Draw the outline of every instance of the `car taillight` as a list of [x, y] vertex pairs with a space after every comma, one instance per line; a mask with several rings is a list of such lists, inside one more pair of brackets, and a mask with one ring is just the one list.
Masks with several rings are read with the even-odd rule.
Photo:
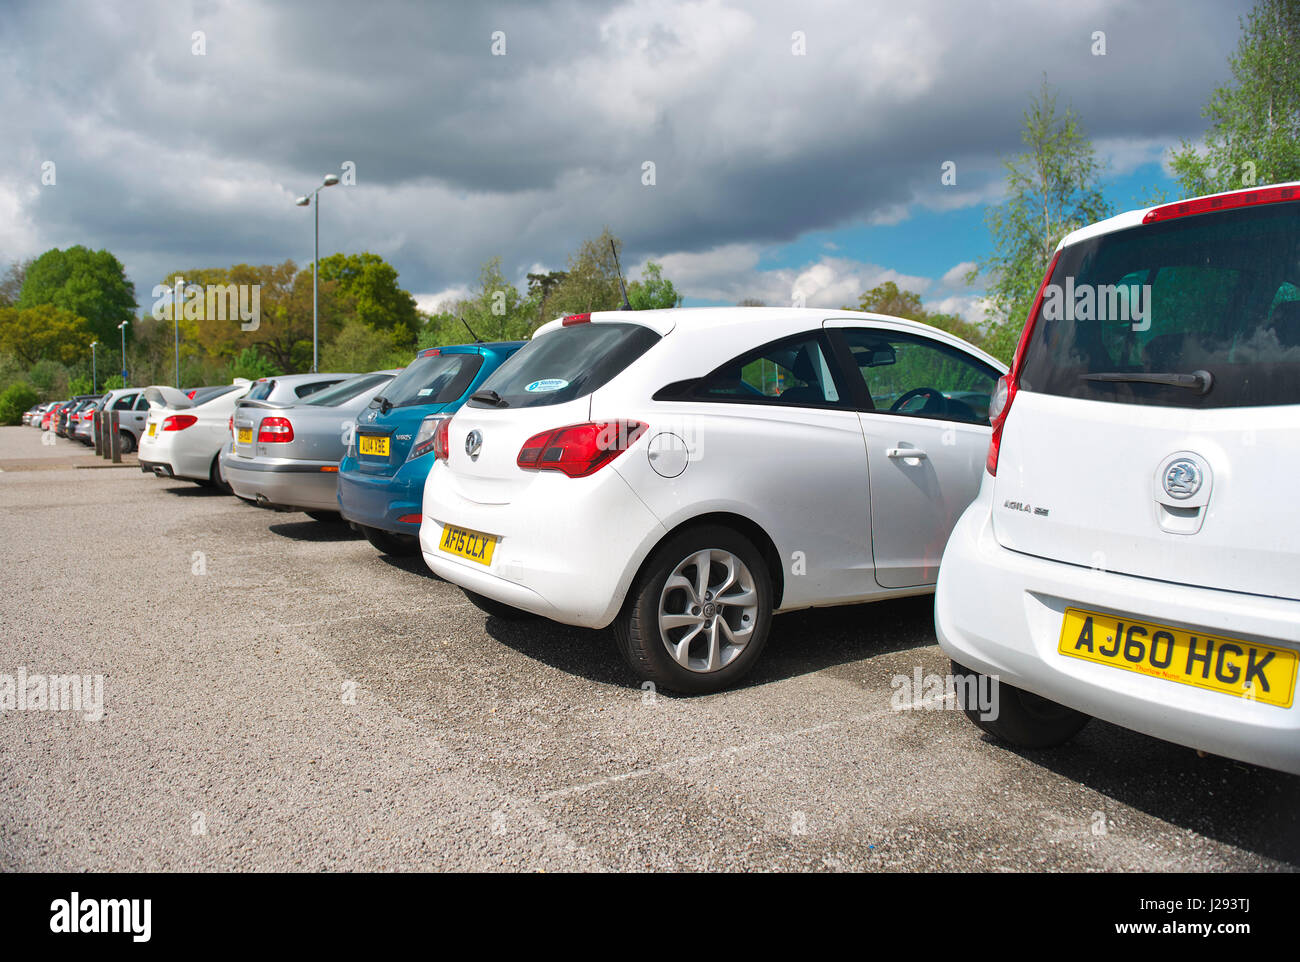
[[1148, 211], [1143, 220], [1144, 224], [1203, 213], [1271, 203], [1300, 200], [1300, 188], [1293, 185], [1267, 187], [1256, 190], [1236, 191], [1167, 204]]
[[259, 443], [281, 443], [293, 441], [294, 435], [291, 423], [287, 418], [273, 416], [264, 418], [260, 422], [257, 439]]
[[426, 416], [421, 423], [406, 460], [413, 460], [433, 451], [437, 460], [446, 460], [448, 452], [448, 429], [451, 415], [440, 414]]
[[234, 436], [233, 414], [228, 421], [228, 431], [233, 439]]
[[163, 419], [161, 431], [177, 431], [185, 429], [197, 422], [197, 417], [190, 415], [173, 415]]
[[558, 470], [573, 478], [586, 477], [596, 472], [630, 447], [648, 429], [646, 424], [635, 421], [608, 421], [572, 425], [536, 434], [525, 442], [517, 457], [517, 466], [531, 470]]
[[1059, 249], [1048, 266], [1031, 308], [1017, 345], [1009, 373], [998, 380], [990, 403], [989, 414], [992, 431], [986, 459], [986, 469], [991, 476], [996, 476], [1003, 428], [1016, 393], [1024, 355], [1038, 319], [1046, 288], [1052, 277], [1060, 257]]

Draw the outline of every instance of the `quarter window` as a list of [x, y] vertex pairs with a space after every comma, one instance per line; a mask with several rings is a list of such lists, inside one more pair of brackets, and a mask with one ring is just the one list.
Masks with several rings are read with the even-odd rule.
[[804, 406], [839, 406], [842, 402], [842, 391], [834, 376], [829, 353], [821, 334], [805, 334], [773, 343], [728, 362], [700, 381], [693, 391], [693, 396], [699, 399], [734, 402], [765, 403]]

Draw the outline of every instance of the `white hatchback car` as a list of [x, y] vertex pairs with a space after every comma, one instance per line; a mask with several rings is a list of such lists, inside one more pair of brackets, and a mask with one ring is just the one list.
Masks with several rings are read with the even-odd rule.
[[936, 598], [936, 631], [958, 674], [997, 677], [999, 710], [971, 719], [997, 737], [1025, 747], [1049, 747], [1074, 735], [1091, 716], [1201, 750], [1300, 774], [1300, 710], [1294, 698], [1300, 643], [1300, 515], [1287, 506], [1286, 487], [1300, 459], [1300, 183], [1235, 192], [1134, 211], [1077, 231], [1062, 240], [1026, 326], [1015, 359], [993, 402], [993, 432], [980, 494], [958, 523], [943, 558]]
[[489, 613], [506, 616], [529, 612], [569, 624], [599, 628], [614, 624], [620, 650], [639, 676], [686, 694], [714, 691], [733, 683], [752, 666], [766, 640], [773, 612], [931, 592], [948, 532], [977, 490], [990, 434], [987, 407], [1003, 365], [960, 339], [920, 323], [853, 312], [804, 309], [706, 308], [574, 315], [545, 325], [449, 420], [431, 421], [436, 459], [425, 486], [419, 543], [428, 566]]

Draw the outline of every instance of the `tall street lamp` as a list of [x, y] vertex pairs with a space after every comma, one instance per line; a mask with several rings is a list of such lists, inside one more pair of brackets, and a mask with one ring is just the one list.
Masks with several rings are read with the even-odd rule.
[[99, 342], [95, 341], [91, 343], [92, 355], [92, 393], [97, 394], [97, 378], [96, 355], [95, 350]]
[[318, 194], [323, 188], [333, 186], [339, 183], [339, 177], [331, 174], [324, 177], [322, 185], [309, 195], [300, 197], [295, 202], [297, 206], [309, 206], [313, 198], [317, 198], [314, 211], [315, 227], [314, 253], [312, 266], [313, 274], [313, 358], [311, 372], [316, 374], [318, 363], [318, 272], [319, 246], [319, 205]]
[[130, 321], [125, 320], [118, 325], [118, 329], [122, 332], [122, 371], [123, 387], [127, 386], [128, 371], [127, 367], [125, 351], [125, 330]]

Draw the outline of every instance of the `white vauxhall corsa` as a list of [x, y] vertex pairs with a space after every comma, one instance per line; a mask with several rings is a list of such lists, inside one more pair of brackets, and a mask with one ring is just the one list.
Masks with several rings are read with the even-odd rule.
[[427, 565], [487, 612], [505, 617], [526, 612], [593, 629], [614, 625], [620, 651], [640, 677], [687, 694], [714, 691], [733, 683], [751, 667], [766, 641], [773, 612], [932, 592], [941, 553], [953, 524], [977, 491], [989, 439], [988, 404], [1004, 365], [959, 339], [920, 323], [854, 312], [806, 309], [706, 308], [574, 315], [545, 325], [451, 418], [430, 422], [436, 460], [425, 484], [420, 542]]
[[1091, 715], [1180, 745], [1300, 774], [1300, 713], [1294, 695], [1300, 638], [1300, 515], [1290, 503], [1290, 484], [1300, 470], [1300, 184], [1233, 192], [1130, 212], [1077, 231], [1062, 240], [993, 406], [993, 433], [980, 494], [957, 524], [943, 558], [936, 598], [936, 631], [958, 674], [997, 676], [999, 696], [996, 717], [971, 719], [997, 737], [1024, 747], [1048, 747], [1073, 736]]

